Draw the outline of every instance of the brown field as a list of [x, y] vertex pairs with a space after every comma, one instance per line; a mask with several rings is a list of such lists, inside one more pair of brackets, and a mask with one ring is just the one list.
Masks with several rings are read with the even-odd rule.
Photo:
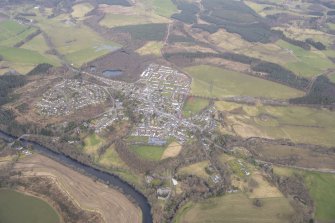
[[161, 158], [162, 160], [167, 158], [174, 157], [178, 156], [182, 148], [182, 147], [179, 143], [175, 142], [172, 142], [167, 148], [164, 152]]
[[281, 192], [276, 187], [272, 185], [264, 178], [262, 174], [256, 171], [256, 172], [253, 173], [251, 179], [252, 181], [256, 182], [255, 185], [251, 185], [251, 183], [249, 183], [249, 188], [252, 188], [252, 192], [249, 192], [248, 195], [249, 198], [270, 198], [281, 197], [283, 196]]
[[140, 209], [127, 199], [123, 194], [116, 190], [111, 188], [100, 182], [96, 182], [92, 179], [75, 171], [70, 168], [48, 158], [37, 154], [35, 154], [18, 161], [15, 165], [14, 168], [21, 171], [25, 175], [46, 176], [54, 178], [62, 190], [63, 190], [83, 209], [99, 212], [103, 217], [106, 222], [110, 223], [115, 222], [115, 223], [142, 222], [141, 213]]

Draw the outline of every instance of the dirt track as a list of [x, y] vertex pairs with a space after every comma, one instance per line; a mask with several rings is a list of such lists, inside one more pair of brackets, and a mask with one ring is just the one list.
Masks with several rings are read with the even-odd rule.
[[128, 200], [126, 196], [114, 189], [110, 188], [103, 184], [98, 182], [94, 182], [92, 179], [54, 161], [46, 157], [36, 154], [34, 154], [21, 160], [16, 163], [14, 168], [17, 170], [21, 170], [24, 175], [49, 176], [55, 178], [59, 185], [81, 208], [99, 212], [103, 217], [106, 223], [132, 223], [141, 222], [142, 219], [141, 210]]

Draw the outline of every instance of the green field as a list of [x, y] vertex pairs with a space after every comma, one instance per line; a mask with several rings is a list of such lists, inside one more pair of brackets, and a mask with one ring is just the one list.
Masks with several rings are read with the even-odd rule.
[[165, 17], [170, 18], [171, 15], [177, 12], [178, 12], [178, 10], [175, 4], [170, 0], [163, 0], [165, 1], [159, 0], [149, 0], [149, 1], [153, 6], [155, 10], [156, 13], [161, 16]]
[[60, 218], [56, 211], [47, 203], [42, 200], [35, 197], [26, 195], [12, 190], [4, 189], [0, 189], [0, 222], [7, 223], [53, 223], [60, 223]]
[[239, 113], [232, 113], [226, 116], [226, 121], [231, 125], [235, 132], [243, 137], [260, 137], [280, 139], [285, 138], [289, 139], [297, 143], [305, 143], [329, 146], [335, 146], [335, 140], [334, 136], [335, 132], [335, 125], [334, 112], [324, 109], [319, 109], [295, 106], [266, 106], [260, 105], [256, 106], [246, 105], [241, 105], [236, 103], [222, 102], [217, 102], [216, 105], [218, 110], [225, 111], [235, 111], [239, 109]]
[[198, 113], [208, 106], [209, 102], [208, 100], [194, 97], [189, 97], [186, 102], [183, 108], [183, 115], [184, 117], [188, 117]]
[[196, 203], [188, 203], [178, 211], [174, 221], [176, 223], [185, 223], [189, 222], [196, 223], [210, 222], [231, 223], [260, 223], [258, 222], [267, 223], [289, 223], [293, 212], [293, 210], [286, 198], [269, 198], [259, 199], [263, 202], [263, 207], [257, 207], [252, 203], [253, 199], [248, 199], [246, 195], [238, 193], [239, 194], [231, 194], [220, 197], [212, 198]]
[[322, 73], [322, 71], [327, 69], [330, 68], [334, 68], [335, 66], [322, 52], [323, 51], [311, 51], [313, 50], [308, 51], [301, 48], [280, 40], [276, 44], [283, 48], [290, 50], [297, 59], [298, 61], [285, 64], [283, 65], [294, 72], [298, 75], [302, 76], [309, 77]]
[[91, 155], [97, 159], [98, 154], [98, 150], [103, 144], [105, 142], [104, 139], [99, 136], [95, 134], [92, 134], [84, 139], [84, 147], [83, 149], [85, 153]]
[[201, 65], [186, 68], [185, 70], [193, 79], [191, 88], [192, 94], [196, 95], [214, 97], [241, 96], [246, 96], [263, 97], [279, 99], [286, 99], [300, 96], [304, 95], [300, 91], [272, 82], [244, 74], [220, 68], [212, 66]]
[[165, 147], [155, 146], [133, 146], [132, 145], [131, 150], [141, 158], [148, 160], [152, 160], [156, 161], [160, 160], [166, 148]]
[[316, 218], [323, 222], [334, 222], [335, 220], [335, 189], [334, 191], [335, 185], [335, 174], [326, 174], [311, 172], [305, 172], [304, 175], [305, 182], [309, 190], [310, 194], [314, 201], [316, 206]]

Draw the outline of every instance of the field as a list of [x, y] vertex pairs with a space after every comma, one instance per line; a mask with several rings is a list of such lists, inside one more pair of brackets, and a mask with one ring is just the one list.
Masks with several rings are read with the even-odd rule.
[[234, 132], [243, 137], [247, 137], [281, 138], [285, 138], [297, 143], [305, 143], [329, 146], [335, 146], [335, 141], [334, 137], [335, 131], [335, 127], [334, 112], [324, 109], [319, 109], [295, 106], [275, 106], [277, 107], [260, 105], [255, 106], [241, 105], [235, 103], [221, 102], [217, 102], [216, 105], [219, 110], [232, 112], [225, 117], [227, 122], [234, 130]]
[[280, 41], [277, 42], [277, 45], [283, 48], [288, 50], [296, 57], [298, 61], [285, 64], [284, 65], [284, 66], [301, 76], [307, 77], [311, 77], [315, 75], [319, 74], [323, 71], [329, 68], [334, 68], [335, 66], [321, 51], [312, 51], [314, 50], [308, 51], [301, 48], [280, 40]]
[[111, 147], [107, 149], [105, 153], [101, 156], [98, 162], [98, 163], [106, 168], [117, 167], [126, 167], [126, 165], [119, 156], [114, 147], [114, 145], [111, 146]]
[[103, 145], [104, 141], [101, 137], [95, 134], [92, 134], [84, 139], [84, 144], [85, 144], [84, 148], [84, 152], [88, 154], [93, 155], [95, 158], [97, 155], [99, 147], [101, 147]]
[[140, 157], [147, 160], [153, 160], [157, 161], [160, 160], [166, 148], [165, 147], [157, 146], [133, 146], [132, 145], [131, 150]]
[[200, 112], [205, 108], [208, 106], [209, 102], [208, 100], [194, 97], [189, 97], [186, 102], [183, 108], [183, 116], [185, 117], [189, 117], [196, 114]]
[[60, 219], [57, 213], [49, 204], [42, 200], [35, 197], [26, 195], [12, 190], [4, 189], [0, 189], [0, 222], [13, 223], [29, 222], [40, 223], [46, 223], [44, 222], [53, 223], [59, 223]]
[[40, 155], [35, 154], [25, 158], [16, 163], [14, 169], [22, 172], [23, 175], [28, 175], [49, 176], [56, 180], [58, 185], [82, 208], [88, 210], [97, 211], [101, 213], [106, 222], [118, 222], [122, 223], [133, 222], [141, 222], [142, 218], [140, 209], [137, 207], [120, 192], [92, 179], [50, 159]]
[[141, 55], [150, 55], [161, 56], [161, 50], [163, 46], [163, 42], [149, 41], [143, 47], [139, 48], [136, 52], [137, 52]]
[[175, 219], [175, 223], [185, 223], [190, 222], [195, 223], [210, 222], [233, 223], [256, 223], [260, 222], [265, 223], [281, 223], [290, 222], [290, 219], [293, 213], [293, 210], [288, 201], [284, 198], [270, 198], [260, 199], [263, 204], [263, 207], [257, 207], [252, 204], [253, 200], [248, 198], [243, 194], [240, 193], [236, 194], [231, 194], [220, 197], [208, 199], [197, 203], [189, 203], [180, 209]]
[[305, 172], [304, 176], [306, 184], [315, 203], [316, 207], [316, 218], [322, 222], [333, 222], [335, 218], [335, 193], [334, 189], [335, 185], [335, 175], [331, 174], [326, 174], [310, 172]]
[[40, 28], [50, 36], [52, 42], [60, 53], [64, 55], [66, 60], [75, 66], [80, 66], [85, 63], [104, 55], [115, 50], [119, 48], [119, 45], [111, 41], [106, 40], [100, 36], [88, 27], [83, 24], [79, 21], [75, 23], [70, 22], [67, 14], [63, 14], [59, 16], [51, 19], [48, 19], [40, 15], [37, 18], [38, 23], [37, 24]]
[[274, 173], [285, 176], [290, 176], [295, 173], [303, 176], [306, 185], [309, 190], [310, 195], [315, 203], [316, 211], [315, 216], [318, 222], [327, 223], [334, 222], [335, 216], [335, 211], [334, 213], [335, 205], [335, 193], [334, 189], [335, 185], [335, 175], [333, 174], [322, 173], [305, 171], [297, 170], [289, 168], [275, 167], [274, 169]]
[[188, 165], [190, 166], [182, 167], [178, 172], [178, 174], [185, 175], [194, 175], [202, 178], [207, 180], [209, 177], [210, 176], [206, 173], [205, 168], [208, 167], [209, 163], [209, 161], [203, 161], [194, 164]]
[[173, 142], [168, 145], [168, 146], [165, 150], [162, 156], [161, 157], [162, 160], [168, 158], [172, 158], [178, 156], [182, 149], [182, 145], [180, 145], [180, 144], [176, 142]]
[[335, 73], [334, 73], [330, 75], [329, 78], [331, 81], [331, 82], [335, 83]]
[[81, 19], [85, 17], [86, 13], [90, 12], [93, 8], [93, 6], [91, 4], [87, 3], [80, 3], [82, 4], [77, 4], [72, 7], [73, 9], [72, 16], [76, 18]]
[[215, 67], [211, 66], [202, 65], [200, 66], [195, 66], [186, 68], [185, 70], [193, 79], [191, 88], [192, 94], [202, 96], [215, 97], [244, 96], [263, 97], [279, 99], [286, 99], [295, 97], [302, 96], [302, 92], [279, 84], [244, 74]]
[[163, 23], [158, 23], [154, 24], [149, 24], [131, 25], [115, 27], [114, 30], [117, 31], [125, 33], [129, 33], [134, 40], [149, 41], [161, 41], [164, 39], [166, 32], [167, 28], [167, 24]]

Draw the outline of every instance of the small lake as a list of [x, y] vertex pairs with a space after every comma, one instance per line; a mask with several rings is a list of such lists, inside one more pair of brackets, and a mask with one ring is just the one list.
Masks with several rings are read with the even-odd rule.
[[14, 190], [6, 189], [0, 189], [0, 222], [9, 223], [56, 223], [60, 222], [59, 216], [55, 210], [46, 202], [41, 199], [18, 192]]
[[110, 78], [122, 76], [123, 75], [123, 71], [118, 69], [108, 69], [110, 70], [106, 70], [102, 72], [102, 75], [106, 77], [110, 77]]

